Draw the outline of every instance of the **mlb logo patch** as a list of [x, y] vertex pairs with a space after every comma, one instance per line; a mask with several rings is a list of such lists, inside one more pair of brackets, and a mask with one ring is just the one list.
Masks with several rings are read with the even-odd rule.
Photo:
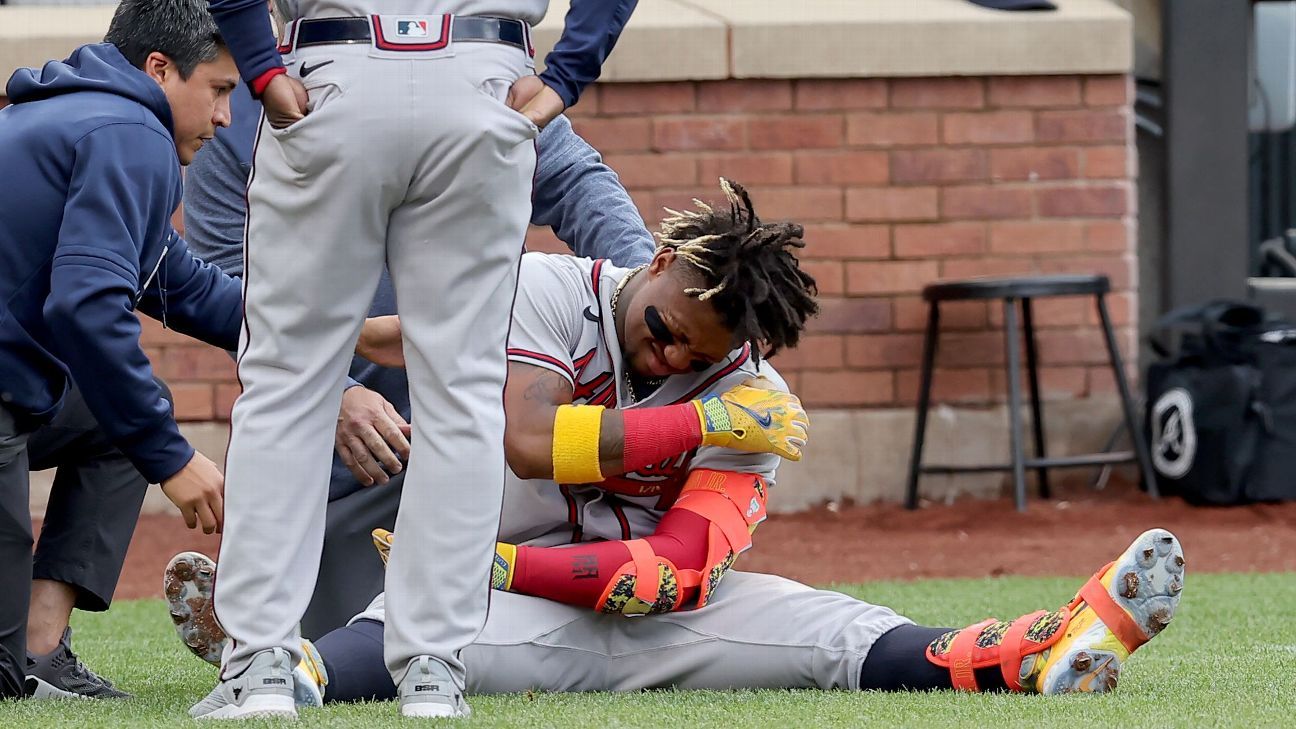
[[388, 16], [372, 15], [375, 33], [374, 44], [377, 49], [384, 50], [420, 52], [441, 50], [447, 47], [450, 41], [452, 19], [450, 15], [436, 16], [420, 16], [416, 15]]
[[397, 20], [397, 35], [400, 37], [415, 37], [424, 38], [428, 37], [428, 22], [425, 20]]

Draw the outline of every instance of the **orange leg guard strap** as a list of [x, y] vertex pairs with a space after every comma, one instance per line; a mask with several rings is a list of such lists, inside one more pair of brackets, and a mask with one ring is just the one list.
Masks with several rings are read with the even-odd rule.
[[1009, 690], [1022, 691], [1020, 672], [1024, 657], [1043, 651], [1061, 639], [1069, 622], [1071, 611], [1067, 606], [1053, 612], [1039, 611], [1022, 616], [1011, 622], [988, 619], [958, 631], [947, 633], [936, 640], [928, 647], [927, 656], [932, 663], [949, 668], [953, 687], [960, 690], [973, 691], [979, 690], [974, 673], [976, 669], [998, 665]]

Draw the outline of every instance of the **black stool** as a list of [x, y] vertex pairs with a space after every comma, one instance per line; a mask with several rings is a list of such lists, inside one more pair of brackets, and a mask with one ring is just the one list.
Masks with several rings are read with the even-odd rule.
[[[1156, 499], [1158, 495], [1149, 452], [1141, 430], [1104, 298], [1110, 290], [1108, 277], [1100, 275], [1053, 275], [1003, 278], [982, 278], [934, 283], [924, 288], [923, 297], [929, 304], [929, 317], [925, 336], [915, 433], [906, 494], [906, 508], [917, 508], [919, 473], [949, 474], [967, 472], [1012, 471], [1017, 511], [1026, 511], [1025, 470], [1036, 468], [1041, 498], [1049, 498], [1047, 468], [1101, 465], [1137, 461], [1150, 495]], [[922, 457], [939, 325], [939, 306], [942, 301], [1002, 299], [1004, 307], [1004, 324], [1009, 396], [1011, 463], [964, 466], [922, 466]], [[1046, 457], [1037, 368], [1036, 346], [1032, 315], [1032, 298], [1076, 295], [1094, 295], [1111, 364], [1120, 395], [1125, 424], [1134, 445], [1134, 452], [1117, 452], [1050, 458]], [[1036, 458], [1027, 459], [1023, 454], [1021, 412], [1020, 370], [1016, 304], [1020, 300], [1030, 391]]]

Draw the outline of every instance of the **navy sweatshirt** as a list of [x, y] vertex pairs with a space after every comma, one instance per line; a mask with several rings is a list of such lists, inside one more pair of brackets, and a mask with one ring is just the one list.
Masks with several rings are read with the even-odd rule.
[[130, 64], [111, 43], [81, 46], [67, 60], [16, 71], [6, 86], [12, 104], [0, 111], [0, 338], [0, 402], [25, 432], [47, 423], [58, 410], [71, 380], [75, 380], [104, 431], [150, 481], [161, 482], [178, 472], [193, 455], [193, 448], [183, 439], [140, 346], [137, 308], [175, 329], [222, 348], [236, 347], [242, 315], [239, 283], [193, 257], [169, 223], [182, 194], [180, 169], [172, 135], [172, 119], [167, 99], [157, 83]]
[[[615, 173], [603, 163], [599, 154], [575, 132], [567, 118], [560, 115], [542, 131], [538, 138], [532, 224], [548, 226], [580, 256], [611, 259], [617, 266], [632, 267], [650, 261], [656, 244]], [[232, 125], [217, 131], [215, 140], [203, 148], [188, 169], [185, 184], [185, 226], [195, 254], [232, 275], [241, 276], [243, 269], [243, 237], [246, 209], [245, 194], [261, 107], [242, 86], [231, 96]], [[380, 393], [407, 421], [410, 417], [408, 385], [404, 369], [383, 368], [356, 356], [349, 373], [354, 382]], [[335, 454], [330, 489], [330, 501], [362, 488]], [[396, 314], [396, 298], [389, 276], [384, 269], [369, 316]]]
[[[539, 77], [559, 95], [567, 108], [576, 104], [584, 88], [599, 77], [603, 63], [611, 52], [639, 0], [571, 0], [562, 35], [551, 52], [545, 58], [545, 70]], [[282, 65], [268, 19], [265, 0], [209, 0], [209, 8], [231, 50], [243, 80], [251, 83], [267, 72]], [[539, 17], [523, 19], [533, 23], [539, 21]], [[540, 4], [537, 14], [544, 10]]]

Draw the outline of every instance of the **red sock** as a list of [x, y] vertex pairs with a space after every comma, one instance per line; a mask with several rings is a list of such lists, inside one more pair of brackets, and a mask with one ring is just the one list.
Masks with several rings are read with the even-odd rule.
[[[630, 551], [621, 541], [604, 541], [557, 547], [518, 547], [510, 591], [583, 607], [594, 607], [621, 566], [630, 561]], [[680, 569], [702, 569], [706, 554], [706, 543], [709, 521], [690, 511], [679, 509], [667, 511], [653, 535], [646, 538], [656, 554], [669, 560]], [[693, 589], [685, 594], [686, 601], [692, 597]]]

